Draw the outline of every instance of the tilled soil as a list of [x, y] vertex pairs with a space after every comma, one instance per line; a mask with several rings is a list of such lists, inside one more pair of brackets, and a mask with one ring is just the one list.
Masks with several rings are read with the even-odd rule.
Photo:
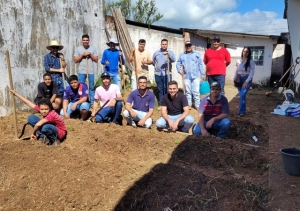
[[[153, 210], [181, 211], [194, 210], [272, 210], [267, 205], [269, 197], [268, 180], [269, 165], [268, 154], [269, 126], [270, 112], [276, 107], [276, 97], [267, 98], [264, 94], [265, 90], [256, 90], [249, 91], [247, 105], [247, 115], [243, 117], [237, 116], [238, 97], [230, 101], [232, 126], [225, 140], [218, 139], [213, 135], [206, 137], [177, 133], [157, 132], [155, 125], [151, 129], [135, 128], [110, 124], [95, 124], [72, 119], [66, 121], [68, 132], [67, 139], [58, 147], [44, 145], [36, 141], [26, 140], [15, 140], [12, 116], [0, 118], [0, 210], [130, 210], [134, 211]], [[19, 133], [30, 112], [18, 112], [18, 119]], [[31, 130], [28, 126], [24, 136], [29, 135]], [[252, 135], [258, 137], [258, 142], [253, 142]], [[197, 120], [197, 111], [191, 110], [193, 115]], [[154, 120], [159, 117], [159, 112], [155, 111]]]

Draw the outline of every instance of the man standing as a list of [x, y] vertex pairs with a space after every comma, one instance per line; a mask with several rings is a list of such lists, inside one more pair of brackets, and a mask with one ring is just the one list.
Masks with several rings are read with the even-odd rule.
[[88, 97], [89, 91], [87, 85], [84, 83], [79, 83], [78, 78], [76, 75], [71, 75], [69, 78], [70, 87], [69, 85], [65, 90], [64, 96], [63, 99], [63, 113], [62, 115], [66, 118], [71, 118], [69, 117], [77, 114], [77, 112], [80, 112], [81, 120], [87, 120], [89, 114], [90, 104], [89, 102], [88, 104]]
[[184, 132], [188, 133], [191, 126], [193, 125], [194, 119], [189, 113], [189, 108], [186, 96], [182, 93], [178, 91], [178, 83], [175, 81], [170, 81], [168, 84], [168, 94], [164, 95], [161, 101], [161, 117], [156, 121], [156, 125], [158, 129], [166, 128], [170, 130], [171, 131], [175, 131], [181, 128], [181, 131]]
[[[103, 85], [96, 88], [94, 99], [95, 99], [93, 108], [92, 117], [96, 117], [95, 118], [96, 123], [107, 122], [112, 122], [116, 124], [121, 124], [121, 116], [120, 116], [122, 108], [122, 101], [123, 99], [121, 95], [120, 88], [115, 84], [111, 84], [111, 80], [110, 75], [106, 72], [105, 72], [101, 74], [102, 84]], [[98, 104], [99, 100], [102, 107], [107, 101], [109, 101], [101, 110], [97, 112], [97, 108]]]
[[[44, 65], [45, 71], [50, 73], [51, 75], [52, 80], [58, 87], [58, 94], [57, 92], [58, 97], [63, 97], [64, 91], [64, 86], [63, 81], [62, 74], [65, 74], [65, 70], [66, 64], [64, 57], [65, 56], [61, 53], [58, 52], [63, 49], [63, 46], [59, 44], [57, 40], [52, 40], [48, 46], [46, 48], [51, 51], [50, 52], [44, 56]], [[60, 62], [61, 59], [61, 64]]]
[[124, 58], [121, 50], [120, 50], [115, 47], [120, 45], [119, 44], [115, 38], [111, 38], [106, 44], [110, 47], [108, 49], [104, 50], [101, 62], [102, 65], [105, 65], [104, 70], [104, 72], [108, 73], [114, 84], [118, 85], [119, 89], [122, 90], [121, 81], [119, 74], [119, 65], [120, 56], [122, 59], [122, 64], [124, 64]]
[[[85, 83], [87, 77], [86, 72], [88, 72], [89, 87], [90, 97], [90, 101], [91, 105], [93, 105], [94, 99], [94, 95], [95, 91], [94, 86], [94, 66], [93, 62], [98, 63], [98, 56], [97, 51], [94, 47], [89, 45], [90, 40], [89, 39], [89, 35], [85, 34], [83, 35], [82, 36], [82, 46], [77, 47], [75, 51], [74, 60], [75, 63], [79, 63], [79, 65], [78, 78], [80, 83]], [[87, 64], [86, 60], [88, 60]]]
[[[140, 39], [138, 43], [138, 49], [132, 48], [130, 53], [129, 56], [129, 62], [131, 62], [134, 60], [134, 56], [136, 57], [135, 60], [135, 61], [137, 64], [134, 65], [137, 67], [137, 78], [141, 77], [139, 76], [145, 76], [148, 80], [149, 76], [149, 72], [148, 65], [152, 64], [151, 56], [149, 51], [145, 49], [146, 42], [144, 39]], [[132, 71], [131, 81], [131, 85], [132, 91], [136, 89], [137, 89], [136, 78], [136, 72], [134, 71]]]
[[220, 44], [220, 37], [216, 35], [213, 39], [213, 46], [205, 51], [204, 58], [203, 60], [206, 66], [206, 75], [208, 76], [208, 80], [210, 84], [215, 81], [219, 82], [221, 86], [222, 92], [223, 94], [224, 92], [225, 81], [226, 71], [226, 67], [230, 64], [231, 60], [230, 55], [226, 48], [221, 47]]
[[123, 114], [124, 117], [127, 121], [128, 125], [132, 125], [132, 126], [136, 127], [136, 124], [141, 127], [150, 128], [152, 124], [152, 120], [151, 116], [152, 116], [155, 105], [155, 97], [153, 93], [147, 89], [147, 78], [144, 76], [140, 76], [138, 79], [138, 89], [132, 91], [127, 99], [127, 100]]
[[[155, 69], [155, 80], [157, 85], [158, 91], [159, 91], [159, 107], [158, 108], [159, 111], [161, 109], [160, 102], [165, 94], [167, 94], [168, 83], [169, 81], [172, 81], [171, 69], [172, 70], [172, 62], [175, 62], [175, 54], [173, 53], [173, 51], [167, 49], [168, 48], [168, 40], [167, 39], [163, 39], [161, 40], [161, 48], [158, 50], [153, 55], [153, 64]], [[169, 76], [168, 76], [168, 67], [170, 71]], [[168, 77], [169, 77], [169, 81], [168, 81]], [[168, 64], [168, 62], [170, 63]]]
[[193, 128], [193, 134], [199, 134], [205, 136], [209, 135], [208, 130], [212, 130], [217, 131], [217, 136], [220, 138], [225, 138], [226, 134], [230, 127], [231, 122], [228, 117], [229, 111], [229, 106], [227, 98], [223, 95], [221, 95], [221, 86], [219, 82], [212, 82], [211, 85], [210, 95], [207, 96], [202, 99], [199, 109], [199, 121]]
[[194, 104], [195, 102], [194, 108], [198, 108], [200, 104], [200, 96], [199, 92], [200, 82], [200, 78], [203, 79], [205, 74], [203, 70], [202, 58], [198, 52], [193, 51], [192, 47], [192, 43], [190, 41], [186, 41], [185, 43], [185, 47], [186, 51], [179, 56], [176, 67], [177, 67], [177, 71], [184, 79], [186, 94], [189, 106], [192, 107], [192, 98], [194, 98]]

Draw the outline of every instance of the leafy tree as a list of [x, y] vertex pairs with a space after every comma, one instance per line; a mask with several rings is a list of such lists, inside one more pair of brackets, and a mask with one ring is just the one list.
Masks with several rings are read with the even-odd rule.
[[158, 9], [155, 5], [155, 0], [138, 0], [136, 4], [136, 6], [132, 7], [132, 9], [133, 17], [134, 21], [142, 23], [151, 24], [161, 19], [164, 16], [160, 13], [157, 13], [157, 9]]
[[131, 14], [131, 0], [121, 0], [114, 2], [108, 1], [107, 4], [104, 0], [105, 7], [104, 8], [104, 14], [108, 14], [110, 10], [111, 7], [120, 7], [120, 9], [122, 13], [122, 15], [126, 18], [124, 19], [129, 19]]
[[130, 19], [132, 13], [134, 21], [142, 23], [151, 24], [159, 20], [163, 17], [163, 15], [159, 13], [157, 13], [157, 9], [158, 9], [155, 5], [155, 0], [137, 0], [136, 4], [135, 6], [131, 6], [131, 0], [120, 0], [118, 1], [113, 1], [115, 2], [108, 1], [107, 3], [103, 3], [105, 4], [104, 10], [104, 14], [108, 14], [109, 11], [111, 7], [120, 7], [122, 14], [125, 18], [126, 19]]

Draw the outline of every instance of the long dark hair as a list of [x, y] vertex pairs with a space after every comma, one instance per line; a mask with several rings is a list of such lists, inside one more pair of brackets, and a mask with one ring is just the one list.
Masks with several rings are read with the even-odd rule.
[[249, 47], [244, 47], [241, 54], [241, 59], [243, 59], [243, 53], [244, 49], [247, 49], [248, 51], [247, 60], [244, 66], [245, 67], [245, 71], [247, 71], [248, 67], [250, 67], [251, 53], [251, 51]]

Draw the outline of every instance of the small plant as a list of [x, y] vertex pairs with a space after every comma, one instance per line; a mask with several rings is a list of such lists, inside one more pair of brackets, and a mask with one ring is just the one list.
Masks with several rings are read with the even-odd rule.
[[179, 139], [175, 139], [174, 142], [175, 143], [177, 144], [181, 142], [180, 141]]
[[71, 131], [74, 131], [75, 129], [72, 125], [70, 128]]

